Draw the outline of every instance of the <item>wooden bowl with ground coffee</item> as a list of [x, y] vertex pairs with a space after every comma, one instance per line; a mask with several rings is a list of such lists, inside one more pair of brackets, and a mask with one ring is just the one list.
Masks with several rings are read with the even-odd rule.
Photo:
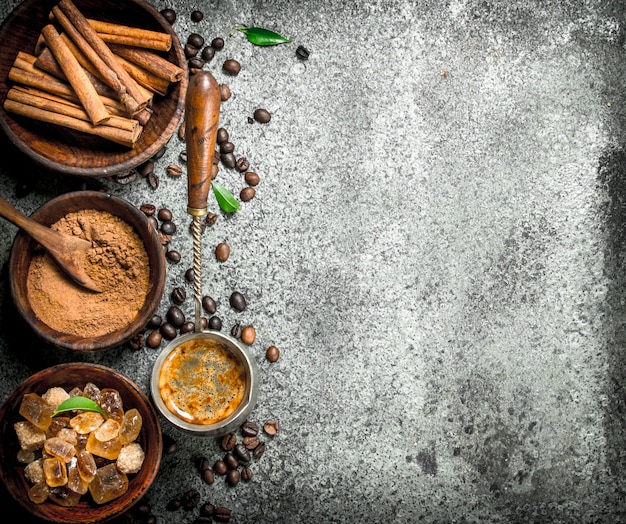
[[[10, 498], [41, 521], [84, 524], [107, 521], [121, 516], [142, 498], [157, 477], [163, 450], [163, 438], [157, 414], [148, 397], [138, 385], [118, 371], [98, 364], [84, 363], [64, 363], [39, 371], [19, 384], [0, 407], [0, 433], [4, 442], [0, 449], [0, 479]], [[90, 399], [102, 412], [68, 408], [68, 401], [89, 409]], [[27, 514], [12, 519], [30, 522]], [[67, 409], [57, 412], [64, 405]]]
[[163, 246], [156, 230], [141, 211], [124, 199], [95, 191], [78, 191], [56, 197], [33, 213], [32, 219], [59, 231], [86, 239], [93, 245], [86, 259], [86, 272], [98, 285], [101, 292], [95, 292], [79, 286], [64, 273], [47, 253], [26, 233], [21, 231], [16, 235], [9, 258], [10, 291], [18, 312], [37, 335], [47, 343], [55, 347], [80, 352], [92, 352], [117, 347], [127, 342], [145, 328], [160, 303], [165, 288], [166, 266]]

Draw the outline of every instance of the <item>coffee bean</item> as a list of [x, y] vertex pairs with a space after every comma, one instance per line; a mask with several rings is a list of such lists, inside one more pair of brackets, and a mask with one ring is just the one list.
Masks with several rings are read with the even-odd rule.
[[232, 513], [230, 509], [226, 507], [218, 506], [220, 507], [216, 507], [212, 518], [218, 522], [230, 522]]
[[203, 18], [204, 17], [203, 12], [198, 10], [193, 10], [190, 16], [192, 21], [198, 23], [196, 22], [200, 22]]
[[243, 444], [246, 448], [248, 450], [252, 450], [257, 447], [260, 441], [256, 435], [252, 436], [247, 436], [243, 438]]
[[253, 116], [254, 120], [260, 123], [268, 123], [271, 119], [271, 115], [266, 109], [260, 108], [255, 110]]
[[215, 50], [219, 50], [223, 49], [224, 45], [224, 39], [220, 37], [216, 37], [211, 41], [211, 45]]
[[167, 8], [160, 10], [160, 13], [166, 20], [171, 26], [176, 20], [176, 13], [173, 9]]
[[183, 334], [190, 333], [195, 331], [195, 323], [191, 321], [187, 321], [180, 327], [179, 331], [181, 335]]
[[184, 48], [184, 52], [185, 56], [189, 59], [194, 57], [198, 54], [199, 50], [200, 49], [194, 46], [189, 43], [187, 43]]
[[166, 314], [166, 318], [168, 322], [169, 322], [176, 327], [179, 328], [185, 323], [185, 315], [179, 307], [174, 305], [169, 308]]
[[153, 331], [147, 336], [146, 341], [146, 345], [150, 348], [154, 349], [158, 348], [163, 340], [163, 336], [160, 331], [154, 330], [156, 331]]
[[162, 318], [159, 314], [154, 314], [149, 321], [148, 326], [149, 327], [153, 329], [160, 327], [162, 323]]
[[188, 282], [193, 283], [195, 279], [195, 275], [194, 268], [189, 268], [185, 273], [185, 280]]
[[279, 425], [277, 421], [273, 419], [272, 419], [265, 421], [263, 428], [266, 434], [273, 436], [277, 433], [279, 429]]
[[231, 432], [223, 436], [221, 440], [221, 446], [224, 451], [230, 451], [234, 449], [237, 444], [237, 438], [235, 434]]
[[240, 323], [237, 323], [233, 325], [231, 329], [231, 335], [235, 338], [240, 338], [242, 330], [242, 327]]
[[236, 164], [236, 158], [234, 154], [232, 153], [224, 153], [220, 156], [222, 164], [223, 163], [225, 167], [230, 168], [234, 168]]
[[239, 466], [239, 462], [237, 458], [230, 452], [227, 452], [224, 456], [223, 460], [226, 465], [229, 469], [237, 469]]
[[131, 349], [136, 350], [143, 348], [145, 344], [145, 337], [144, 333], [138, 333], [130, 339], [129, 344], [131, 348]]
[[177, 444], [176, 440], [171, 437], [170, 435], [164, 434], [163, 437], [163, 452], [168, 455], [170, 455], [176, 452], [177, 450]]
[[202, 306], [205, 311], [210, 314], [214, 314], [217, 310], [217, 305], [215, 301], [212, 297], [208, 296], [203, 296], [202, 299]]
[[256, 190], [252, 187], [244, 187], [240, 192], [240, 197], [242, 201], [247, 202], [251, 200], [255, 197], [256, 193]]
[[222, 320], [217, 316], [214, 315], [209, 318], [208, 322], [208, 326], [210, 330], [220, 331], [222, 328]]
[[229, 302], [232, 308], [240, 312], [246, 310], [247, 303], [244, 295], [237, 291], [232, 292], [230, 297]]
[[218, 459], [214, 464], [213, 466], [213, 470], [216, 474], [220, 475], [224, 475], [228, 472], [228, 468], [226, 464], [222, 459]]
[[190, 33], [187, 39], [187, 44], [189, 44], [199, 49], [203, 47], [204, 46], [205, 40], [203, 36], [197, 33]]
[[255, 172], [249, 171], [245, 173], [244, 178], [246, 183], [251, 186], [255, 186], [259, 184], [260, 182], [260, 178], [258, 174]]
[[233, 451], [234, 456], [239, 460], [243, 462], [249, 462], [251, 458], [250, 453], [246, 447], [243, 443], [239, 443], [234, 446]]
[[233, 143], [229, 141], [225, 141], [225, 142], [220, 143], [220, 153], [231, 153], [235, 150], [235, 146]]
[[165, 153], [167, 150], [167, 146], [162, 146], [153, 156], [152, 158], [154, 161], [158, 160], [163, 157]]
[[166, 508], [169, 511], [175, 511], [181, 508], [182, 504], [181, 498], [177, 497], [168, 501]]
[[170, 249], [166, 253], [166, 257], [170, 262], [175, 263], [179, 263], [181, 260], [181, 255], [178, 251]]
[[170, 176], [174, 177], [178, 177], [182, 176], [183, 172], [182, 168], [179, 165], [175, 164], [170, 164], [166, 169], [167, 174]]
[[241, 65], [240, 64], [237, 60], [233, 59], [227, 59], [223, 64], [223, 70], [227, 73], [234, 76], [238, 75], [241, 69]]
[[215, 477], [214, 472], [211, 468], [204, 470], [202, 473], [202, 478], [204, 482], [210, 485], [214, 484]]
[[164, 322], [160, 327], [159, 330], [164, 339], [173, 340], [177, 335], [177, 331], [176, 327], [172, 324], [168, 322]]
[[240, 479], [240, 472], [236, 469], [231, 469], [227, 474], [226, 479], [227, 483], [232, 487], [236, 486], [239, 483]]
[[200, 493], [195, 489], [191, 489], [184, 493], [181, 499], [182, 507], [186, 510], [191, 510], [195, 508], [199, 504], [200, 500]]
[[188, 68], [198, 70], [203, 68], [205, 64], [204, 60], [198, 57], [192, 57], [188, 62]]
[[246, 466], [241, 470], [241, 479], [245, 481], [249, 481], [253, 478], [253, 473], [250, 467]]
[[214, 513], [215, 509], [214, 505], [208, 502], [205, 502], [200, 508], [200, 512], [201, 516], [207, 517], [211, 517]]
[[250, 163], [248, 159], [244, 157], [239, 157], [236, 161], [236, 167], [240, 172], [244, 172], [248, 170], [250, 166]]
[[139, 165], [138, 171], [141, 176], [146, 177], [149, 173], [154, 172], [154, 162], [150, 160], [145, 161], [140, 167]]
[[188, 158], [187, 152], [185, 151], [181, 151], [179, 154], [179, 158], [182, 162], [186, 163]]
[[266, 353], [266, 359], [270, 362], [275, 363], [273, 362], [279, 361], [278, 360], [280, 356], [280, 352], [278, 347], [274, 345], [272, 345], [267, 348]]
[[214, 57], [215, 53], [215, 49], [211, 46], [205, 46], [202, 50], [201, 54], [201, 58], [206, 62], [210, 62]]
[[218, 217], [215, 213], [209, 212], [206, 216], [205, 223], [207, 226], [211, 226], [215, 224], [217, 222], [218, 218]]
[[227, 130], [222, 127], [218, 129], [217, 134], [217, 143], [221, 145], [229, 140], [229, 134]]
[[161, 330], [154, 330], [147, 336], [146, 341], [146, 345], [151, 348], [155, 349], [159, 347], [162, 341], [163, 337], [160, 331]]
[[201, 329], [204, 330], [208, 329], [208, 320], [205, 316], [201, 317]]
[[173, 214], [171, 210], [167, 208], [160, 208], [157, 215], [158, 219], [162, 221], [169, 221], [173, 220]]
[[212, 164], [210, 174], [211, 180], [213, 180], [217, 177], [219, 170], [219, 165], [215, 164]]
[[147, 217], [153, 216], [155, 214], [156, 210], [156, 206], [152, 204], [146, 203], [145, 203], [140, 206], [140, 211], [144, 213]]
[[219, 89], [220, 97], [221, 101], [225, 101], [229, 100], [231, 96], [231, 92], [230, 88], [227, 84], [223, 83], [219, 85]]
[[150, 172], [147, 176], [148, 183], [151, 188], [151, 189], [155, 190], [158, 188], [159, 184], [159, 177], [154, 172]]
[[148, 217], [149, 222], [154, 229], [158, 231], [159, 227], [158, 219], [154, 216], [153, 215]]
[[176, 226], [174, 222], [172, 221], [163, 221], [160, 227], [161, 232], [167, 235], [173, 235], [176, 231]]
[[260, 442], [258, 446], [253, 449], [252, 453], [255, 459], [259, 459], [264, 454], [266, 449], [266, 445], [265, 442]]
[[206, 456], [201, 456], [197, 459], [196, 463], [196, 466], [199, 471], [202, 472], [207, 469], [210, 469], [211, 467], [209, 460]]
[[185, 288], [181, 287], [177, 287], [173, 289], [171, 296], [172, 300], [177, 303], [181, 304], [185, 301], [187, 296]]
[[308, 49], [301, 45], [297, 47], [296, 51], [296, 55], [299, 59], [304, 60], [308, 60], [310, 53]]
[[241, 430], [244, 437], [257, 436], [259, 431], [259, 427], [258, 424], [252, 421], [245, 421], [242, 425]]
[[221, 262], [227, 261], [230, 255], [230, 247], [227, 243], [221, 242], [216, 246], [215, 251], [215, 255], [217, 260]]

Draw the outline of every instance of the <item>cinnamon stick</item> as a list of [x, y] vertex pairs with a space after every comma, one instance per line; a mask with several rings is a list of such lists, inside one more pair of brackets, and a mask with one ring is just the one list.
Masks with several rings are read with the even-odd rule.
[[[101, 61], [103, 61], [117, 77], [121, 85], [119, 90], [116, 90], [122, 102], [128, 108], [130, 115], [134, 115], [147, 105], [147, 101], [142, 101], [142, 93], [135, 82], [119, 63], [107, 45], [93, 28], [71, 0], [60, 0], [53, 10], [54, 16], [58, 18], [60, 12], [65, 15], [69, 23], [66, 27], [67, 22], [60, 22], [71, 38], [72, 34], [67, 30], [71, 25], [83, 38], [96, 53]], [[75, 43], [80, 46], [76, 39]], [[81, 47], [84, 53], [86, 51]]]
[[63, 114], [55, 113], [13, 100], [7, 98], [4, 102], [4, 109], [9, 112], [23, 116], [32, 119], [48, 123], [65, 127], [101, 137], [127, 147], [133, 147], [141, 133], [140, 125], [137, 132], [130, 132], [106, 125], [107, 124], [94, 125], [87, 121], [79, 119]]
[[165, 58], [158, 54], [149, 50], [111, 43], [109, 46], [116, 55], [120, 56], [152, 73], [171, 82], [175, 82], [179, 81], [183, 78], [185, 71]]
[[120, 56], [115, 55], [117, 59], [130, 75], [133, 78], [142, 86], [143, 86], [152, 92], [165, 96], [170, 84], [170, 82], [165, 79], [159, 77]]
[[87, 19], [89, 23], [105, 42], [111, 43], [138, 42], [138, 44], [125, 44], [162, 51], [169, 51], [172, 44], [172, 38], [170, 34], [163, 32], [149, 30], [91, 19]]
[[67, 79], [94, 125], [100, 124], [106, 121], [110, 116], [84, 71], [74, 56], [61, 39], [53, 25], [49, 24], [44, 27], [42, 33], [48, 46], [60, 65]]

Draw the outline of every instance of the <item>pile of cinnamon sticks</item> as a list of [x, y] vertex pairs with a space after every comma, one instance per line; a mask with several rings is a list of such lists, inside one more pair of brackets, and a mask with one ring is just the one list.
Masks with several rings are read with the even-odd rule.
[[42, 30], [34, 55], [20, 51], [8, 75], [13, 84], [7, 94], [3, 108], [8, 112], [95, 135], [131, 148], [135, 145], [151, 115], [154, 95], [166, 95], [172, 83], [179, 82], [186, 72], [160, 54], [169, 50], [172, 44], [171, 34], [111, 23], [86, 18], [71, 0], [61, 0], [52, 9], [49, 23]]

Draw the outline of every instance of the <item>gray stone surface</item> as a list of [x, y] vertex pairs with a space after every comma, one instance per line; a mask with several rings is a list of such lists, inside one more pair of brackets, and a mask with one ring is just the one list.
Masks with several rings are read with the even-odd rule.
[[[163, 425], [164, 432], [178, 440], [178, 452], [164, 457], [159, 475], [147, 498], [160, 523], [192, 522], [199, 511], [170, 513], [164, 507], [171, 497], [193, 487], [208, 501], [233, 508], [233, 522], [626, 522], [625, 490], [626, 236], [625, 6], [618, 0], [481, 1], [278, 2], [157, 0], [156, 8], [174, 7], [180, 16], [175, 26], [182, 41], [191, 32], [226, 37], [226, 47], [208, 67], [219, 81], [230, 83], [234, 98], [223, 104], [221, 121], [262, 179], [257, 196], [230, 219], [222, 219], [205, 234], [205, 291], [218, 299], [226, 330], [236, 322], [255, 324], [259, 335], [253, 347], [262, 375], [260, 398], [251, 418], [259, 422], [274, 417], [281, 425], [279, 434], [267, 440], [267, 453], [253, 464], [254, 479], [230, 489], [220, 478], [211, 486], [203, 484], [193, 465], [200, 454], [216, 460], [221, 454], [216, 442], [186, 437]], [[180, 227], [171, 244], [185, 257], [179, 266], [170, 266], [162, 313], [168, 306], [169, 290], [181, 283], [192, 256], [183, 180], [164, 175], [183, 146], [175, 136], [157, 167], [162, 182], [155, 192], [141, 178], [126, 187], [107, 182], [108, 191], [134, 202], [171, 207]], [[13, 331], [9, 290], [3, 279], [0, 350], [1, 398], [38, 368], [71, 358], [26, 347]], [[0, 193], [27, 213], [53, 197], [84, 184], [49, 173], [24, 173], [19, 164], [0, 164]], [[157, 350], [123, 348], [89, 359], [121, 369], [146, 389]], [[293, 44], [261, 49], [231, 31], [240, 24], [267, 26], [293, 38]], [[16, 229], [3, 219], [0, 224], [0, 260], [6, 261]], [[242, 314], [230, 310], [226, 299], [234, 288], [246, 293], [250, 307]], [[220, 240], [232, 244], [232, 257], [225, 265], [214, 262], [210, 253]], [[226, 57], [238, 58], [243, 67], [238, 78], [224, 78], [220, 65]], [[268, 125], [248, 124], [247, 118], [260, 105], [274, 114]], [[242, 182], [239, 174], [222, 169], [221, 181], [238, 192]], [[263, 357], [269, 344], [281, 347], [281, 360], [271, 365]], [[294, 58], [297, 44], [312, 51], [307, 63]], [[197, 6], [206, 13], [203, 21], [194, 25], [188, 15]], [[18, 2], [5, 0], [0, 7], [3, 19]]]

